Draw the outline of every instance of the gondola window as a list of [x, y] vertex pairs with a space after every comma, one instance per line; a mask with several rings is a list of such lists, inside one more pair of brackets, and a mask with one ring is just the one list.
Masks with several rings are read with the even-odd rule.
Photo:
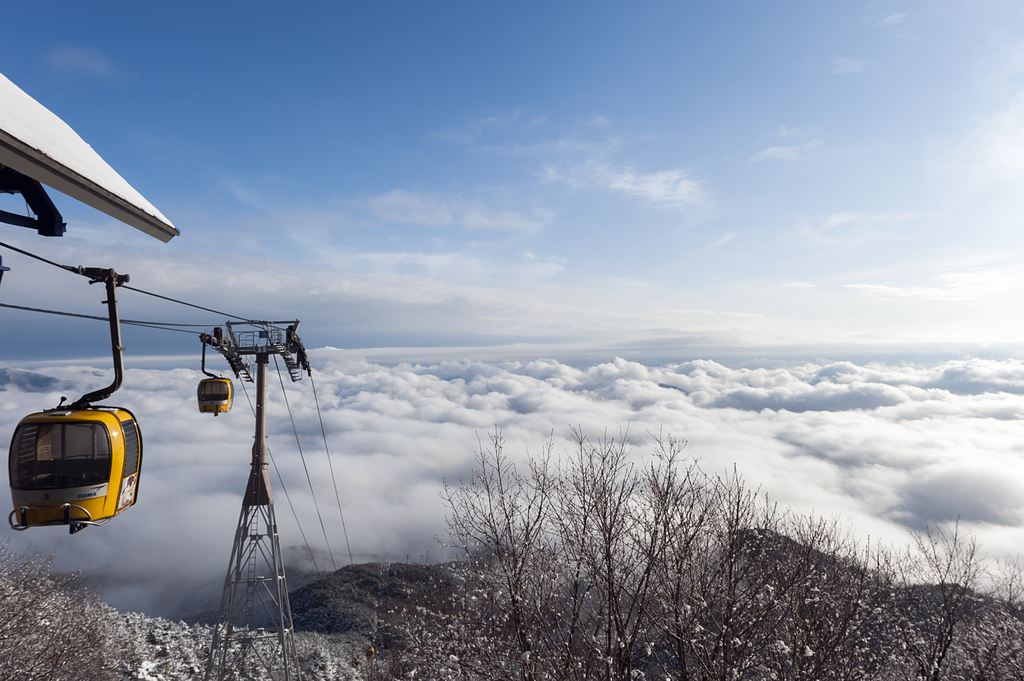
[[12, 441], [10, 463], [10, 478], [12, 487], [24, 490], [37, 490], [76, 487], [103, 484], [109, 480], [111, 461], [111, 450], [109, 438], [105, 428], [99, 423], [56, 423], [52, 424], [25, 424], [18, 429]]

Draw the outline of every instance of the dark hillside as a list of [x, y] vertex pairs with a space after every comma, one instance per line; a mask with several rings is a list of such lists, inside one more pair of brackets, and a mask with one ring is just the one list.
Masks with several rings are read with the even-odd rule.
[[[873, 590], [860, 593], [860, 615], [845, 617], [841, 604], [844, 595], [835, 591], [864, 577], [859, 568], [817, 551], [816, 575], [799, 590], [802, 596], [780, 594], [772, 611], [750, 612], [770, 618], [770, 627], [757, 635], [751, 622], [734, 622], [734, 631], [749, 631], [747, 655], [758, 660], [742, 678], [762, 678], [757, 670], [773, 669], [776, 678], [1024, 679], [1024, 611], [975, 590], [964, 592], [964, 615], [955, 623], [952, 637], [940, 634], [950, 605], [947, 585], [918, 585], [871, 581]], [[365, 647], [375, 646], [374, 675], [378, 678], [401, 678], [414, 670], [433, 678], [515, 678], [532, 669], [545, 665], [543, 639], [560, 635], [557, 631], [531, 631], [536, 649], [530, 657], [502, 655], [507, 665], [494, 666], [495, 660], [479, 658], [488, 651], [509, 651], [520, 645], [505, 613], [497, 612], [486, 602], [488, 593], [499, 594], [506, 584], [497, 562], [434, 564], [364, 564], [345, 567], [294, 591], [291, 597], [296, 630], [320, 635], [330, 650], [355, 650], [366, 673]], [[756, 574], [785, 575], [784, 564], [793, 562], [809, 550], [789, 537], [745, 534], [745, 552], [756, 550], [763, 562]], [[649, 678], [655, 671], [682, 670], [657, 653], [666, 643], [653, 638], [646, 641], [649, 653], [638, 652], [633, 667]], [[833, 655], [827, 676], [807, 676], [795, 659]], [[844, 625], [856, 629], [845, 652], [827, 649]], [[560, 679], [604, 678], [599, 669], [581, 669]], [[721, 621], [722, 611], [715, 609], [701, 628], [712, 631]], [[812, 642], [799, 650], [792, 643], [794, 634]], [[940, 654], [943, 663], [937, 670], [928, 662]], [[705, 679], [700, 673], [678, 678]], [[832, 592], [814, 585], [831, 585]], [[547, 620], [555, 628], [558, 619]]]

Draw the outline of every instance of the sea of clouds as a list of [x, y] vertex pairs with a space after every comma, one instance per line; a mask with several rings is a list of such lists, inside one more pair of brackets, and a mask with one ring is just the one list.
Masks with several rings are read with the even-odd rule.
[[[327, 571], [353, 560], [430, 560], [444, 556], [445, 509], [439, 495], [444, 480], [454, 484], [470, 475], [476, 453], [496, 427], [514, 458], [538, 452], [551, 440], [557, 453], [571, 447], [571, 426], [579, 426], [593, 438], [627, 433], [638, 461], [650, 456], [655, 435], [666, 432], [688, 441], [687, 451], [708, 474], [737, 469], [749, 485], [794, 512], [843, 519], [861, 538], [905, 544], [914, 530], [956, 522], [976, 535], [988, 556], [1016, 555], [1024, 542], [1024, 363], [1016, 360], [960, 360], [929, 364], [822, 362], [760, 368], [731, 368], [707, 359], [653, 367], [621, 359], [582, 368], [551, 360], [520, 362], [451, 361], [388, 364], [369, 361], [356, 352], [324, 348], [311, 352], [315, 397], [309, 377], [291, 384], [282, 365], [284, 392], [272, 362], [269, 388], [268, 441], [274, 462], [271, 472], [282, 542], [296, 566], [313, 567], [303, 544], [312, 545], [317, 569]], [[127, 369], [123, 388], [108, 403], [129, 407], [139, 418], [145, 445], [139, 503], [123, 515], [73, 536], [54, 528], [0, 532], [16, 550], [54, 551], [59, 568], [85, 570], [107, 600], [120, 609], [173, 617], [218, 603], [251, 455], [254, 419], [239, 381], [234, 410], [218, 417], [197, 413], [194, 388], [202, 375], [196, 368]], [[0, 369], [0, 432], [11, 433], [22, 416], [109, 383], [111, 371], [100, 364]], [[331, 454], [326, 456], [320, 419]]]

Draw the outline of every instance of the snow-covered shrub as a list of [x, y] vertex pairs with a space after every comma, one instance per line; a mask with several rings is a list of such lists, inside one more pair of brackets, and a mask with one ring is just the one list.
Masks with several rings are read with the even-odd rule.
[[80, 574], [59, 574], [52, 569], [51, 558], [38, 555], [14, 555], [4, 541], [0, 546], [0, 678], [21, 681], [79, 681], [86, 679], [97, 681], [120, 679], [122, 637], [117, 614], [87, 589]]
[[1021, 563], [1012, 563], [1001, 582], [1002, 600], [980, 594], [981, 561], [973, 541], [954, 528], [925, 531], [913, 547], [893, 548], [861, 543], [838, 521], [803, 517], [780, 509], [746, 484], [740, 474], [708, 475], [682, 454], [684, 443], [671, 437], [656, 438], [657, 451], [647, 463], [632, 457], [625, 437], [593, 440], [576, 430], [574, 450], [555, 458], [549, 448], [517, 465], [504, 451], [500, 432], [494, 431], [469, 482], [445, 489], [451, 543], [464, 551], [467, 587], [436, 603], [405, 612], [404, 630], [409, 643], [390, 677], [574, 680], [640, 678], [705, 679], [1024, 679], [1024, 617]]

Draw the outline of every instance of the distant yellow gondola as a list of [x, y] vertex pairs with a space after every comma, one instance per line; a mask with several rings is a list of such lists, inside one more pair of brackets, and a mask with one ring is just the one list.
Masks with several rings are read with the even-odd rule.
[[17, 531], [39, 526], [66, 525], [74, 533], [90, 525], [100, 525], [136, 503], [143, 453], [142, 440], [135, 417], [127, 409], [97, 406], [80, 409], [53, 409], [29, 415], [21, 420], [12, 439], [9, 455], [9, 473], [14, 508], [9, 517], [10, 526]]
[[208, 378], [200, 381], [197, 390], [197, 399], [200, 412], [218, 414], [230, 411], [233, 397], [233, 385], [229, 378]]

